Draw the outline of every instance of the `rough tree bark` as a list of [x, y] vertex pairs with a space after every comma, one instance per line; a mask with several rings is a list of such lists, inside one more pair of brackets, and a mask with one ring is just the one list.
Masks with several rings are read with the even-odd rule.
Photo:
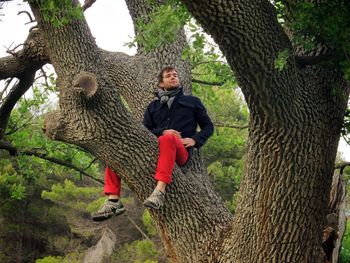
[[[189, 10], [219, 45], [236, 75], [250, 109], [250, 121], [248, 149], [245, 170], [245, 176], [240, 187], [240, 199], [232, 225], [231, 238], [226, 239], [223, 248], [228, 252], [220, 257], [221, 262], [242, 262], [321, 262], [320, 255], [321, 234], [323, 228], [334, 165], [340, 130], [349, 93], [349, 85], [344, 79], [342, 74], [335, 69], [320, 65], [299, 67], [294, 58], [295, 53], [289, 39], [278, 23], [274, 9], [269, 1], [184, 1]], [[274, 61], [283, 49], [288, 49], [291, 54], [286, 67], [280, 72], [274, 68]], [[332, 95], [332, 84], [337, 86], [341, 95]]]
[[[176, 167], [174, 174], [174, 182], [168, 189], [165, 208], [151, 212], [158, 226], [169, 257], [174, 262], [320, 262], [321, 236], [324, 225], [336, 151], [344, 112], [349, 93], [349, 85], [335, 68], [326, 67], [321, 64], [299, 66], [294, 56], [310, 55], [294, 50], [290, 40], [278, 23], [273, 6], [266, 0], [262, 1], [182, 0], [188, 9], [220, 46], [236, 76], [250, 109], [249, 141], [244, 178], [240, 190], [240, 199], [235, 217], [230, 214], [212, 188], [206, 175], [201, 166], [194, 162], [182, 171]], [[46, 133], [50, 138], [82, 146], [118, 172], [141, 201], [151, 192], [155, 184], [153, 178], [157, 153], [157, 140], [140, 123], [139, 118], [155, 87], [155, 74], [163, 64], [173, 64], [179, 67], [186, 84], [190, 82], [188, 63], [180, 61], [180, 53], [185, 44], [183, 33], [179, 33], [177, 42], [148, 53], [141, 48], [135, 57], [99, 50], [84, 20], [74, 20], [64, 27], [56, 28], [44, 21], [38, 7], [32, 2], [32, 7], [48, 51], [50, 60], [56, 70], [60, 92], [60, 111], [52, 114], [47, 118]], [[127, 0], [127, 4], [134, 20], [142, 14], [147, 14], [150, 10], [145, 1]], [[286, 67], [281, 71], [274, 69], [274, 62], [280, 52], [287, 48], [290, 52]], [[338, 90], [339, 97], [331, 91], [335, 84]], [[123, 104], [120, 95], [128, 102], [128, 110]]]
[[[150, 89], [143, 84], [148, 84], [145, 80], [152, 78], [154, 84], [156, 73], [163, 64], [170, 64], [181, 65], [180, 56], [183, 45], [179, 47], [179, 42], [155, 51], [151, 54], [142, 55], [144, 51], [140, 52], [141, 59], [133, 58], [138, 64], [142, 59], [148, 62], [141, 65], [143, 71], [153, 62], [152, 72], [146, 72], [149, 78], [142, 78], [143, 82], [138, 82], [136, 73], [140, 66], [130, 72], [130, 79], [126, 81], [128, 85], [118, 86], [109, 75], [103, 54], [99, 50], [84, 20], [75, 20], [61, 28], [55, 28], [50, 23], [43, 20], [40, 11], [34, 3], [32, 9], [48, 49], [50, 58], [57, 74], [57, 81], [60, 92], [60, 111], [52, 114], [47, 118], [46, 133], [50, 138], [75, 144], [86, 149], [94, 155], [105, 162], [116, 171], [136, 194], [140, 200], [144, 200], [151, 192], [156, 184], [153, 178], [157, 157], [157, 141], [124, 106], [116, 90], [125, 89], [125, 95], [132, 88], [131, 92], [135, 93], [135, 88]], [[157, 222], [169, 256], [175, 262], [197, 262], [209, 260], [214, 260], [217, 256], [217, 244], [222, 241], [222, 234], [229, 225], [232, 217], [211, 187], [207, 176], [202, 171], [200, 166], [191, 166], [186, 172], [186, 176], [177, 168], [174, 174], [174, 182], [167, 190], [167, 203], [164, 208], [159, 211], [153, 211], [153, 215]], [[184, 44], [184, 36], [179, 38]], [[113, 77], [121, 79], [120, 75]], [[135, 108], [140, 107], [137, 102]], [[130, 68], [137, 65], [133, 63]], [[123, 97], [128, 100], [127, 95]]]

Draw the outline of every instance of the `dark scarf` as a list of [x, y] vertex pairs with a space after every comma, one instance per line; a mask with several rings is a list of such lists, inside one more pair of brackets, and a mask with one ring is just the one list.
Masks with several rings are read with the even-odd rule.
[[160, 103], [163, 104], [167, 102], [167, 103], [169, 110], [177, 94], [181, 91], [181, 87], [179, 87], [175, 89], [169, 91], [161, 89], [158, 90], [158, 96], [160, 99]]

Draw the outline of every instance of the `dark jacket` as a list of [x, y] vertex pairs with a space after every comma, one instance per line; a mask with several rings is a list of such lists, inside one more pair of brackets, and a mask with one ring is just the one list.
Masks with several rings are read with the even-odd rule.
[[[161, 104], [159, 98], [151, 102], [145, 112], [143, 123], [150, 131], [158, 137], [159, 137], [165, 129], [173, 129], [181, 133], [181, 138], [193, 138], [196, 142], [195, 147], [200, 148], [213, 133], [214, 127], [212, 122], [205, 108], [198, 97], [184, 95], [182, 89], [176, 96], [169, 110], [167, 103]], [[202, 130], [196, 133], [197, 123]]]

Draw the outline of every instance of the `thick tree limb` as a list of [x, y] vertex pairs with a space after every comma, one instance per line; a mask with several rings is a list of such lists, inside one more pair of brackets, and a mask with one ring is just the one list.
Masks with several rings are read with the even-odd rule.
[[69, 162], [52, 157], [49, 157], [49, 154], [41, 150], [35, 149], [26, 149], [20, 150], [8, 142], [4, 141], [0, 141], [0, 149], [2, 149], [6, 150], [12, 155], [22, 155], [33, 156], [41, 159], [46, 160], [65, 167], [72, 169], [89, 178], [103, 185], [104, 183], [103, 181], [97, 178], [96, 178], [89, 174], [83, 169], [76, 166], [70, 162]]
[[[290, 81], [291, 77], [295, 75], [297, 69], [292, 59], [287, 59], [286, 70], [276, 73], [275, 62], [281, 52], [285, 50], [292, 50], [291, 42], [277, 21], [276, 12], [270, 1], [260, 1], [258, 4], [253, 1], [229, 1], [224, 3], [218, 0], [211, 1], [191, 0], [183, 0], [183, 2], [201, 25], [205, 31], [211, 35], [225, 55], [228, 63], [233, 70], [247, 102], [250, 112], [273, 121], [282, 121], [287, 112], [293, 112], [299, 110], [292, 107], [295, 106], [281, 99], [287, 96], [296, 98], [297, 82]], [[258, 104], [252, 102], [256, 99], [260, 100]], [[258, 28], [251, 25], [259, 25]], [[274, 104], [274, 109], [270, 106]], [[278, 101], [275, 97], [279, 97]]]
[[12, 77], [19, 77], [26, 72], [40, 69], [41, 67], [49, 61], [45, 47], [40, 34], [38, 30], [33, 30], [28, 36], [25, 42], [24, 42], [22, 50], [15, 52], [10, 56], [0, 58], [0, 79], [4, 79]]
[[8, 95], [0, 107], [0, 140], [4, 136], [7, 124], [12, 110], [18, 101], [31, 86], [33, 83], [35, 75], [35, 70], [32, 71], [22, 75], [20, 78], [18, 83], [13, 87]]

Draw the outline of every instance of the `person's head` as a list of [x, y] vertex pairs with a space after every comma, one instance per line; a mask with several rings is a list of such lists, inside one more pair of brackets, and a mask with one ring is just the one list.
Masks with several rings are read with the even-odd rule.
[[160, 72], [158, 76], [158, 83], [160, 87], [161, 88], [165, 90], [172, 90], [178, 88], [180, 85], [178, 74], [175, 68], [171, 66], [166, 66], [168, 67], [164, 67]]

